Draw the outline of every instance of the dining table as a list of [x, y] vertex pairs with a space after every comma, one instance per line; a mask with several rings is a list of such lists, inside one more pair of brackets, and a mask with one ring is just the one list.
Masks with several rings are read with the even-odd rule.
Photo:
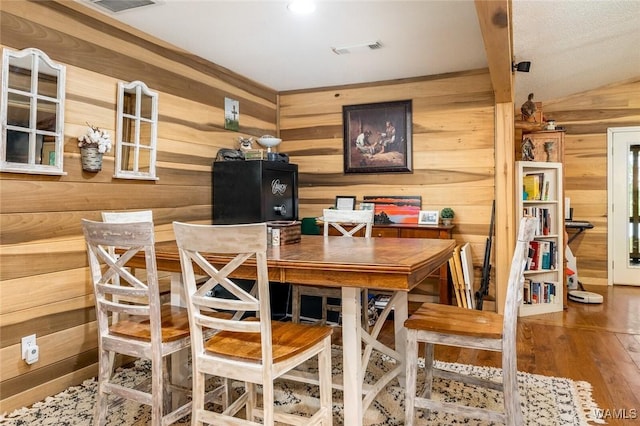
[[[357, 426], [363, 424], [364, 413], [379, 392], [396, 376], [402, 385], [404, 379], [405, 337], [404, 322], [408, 315], [408, 293], [442, 265], [452, 256], [455, 245], [454, 239], [394, 238], [350, 238], [335, 236], [303, 235], [298, 243], [267, 247], [267, 258], [269, 280], [273, 282], [341, 288], [342, 298], [342, 339], [343, 381], [333, 385], [344, 392], [344, 424]], [[185, 300], [178, 249], [175, 240], [155, 243], [157, 270], [171, 272], [171, 300], [173, 304], [185, 306]], [[376, 323], [370, 327], [362, 327], [361, 292], [365, 289], [390, 293], [391, 298], [379, 316]], [[395, 364], [373, 384], [364, 382], [368, 363], [374, 349], [396, 360]], [[389, 317], [393, 316], [395, 340], [393, 346], [388, 346], [377, 340], [384, 321]], [[255, 279], [255, 260], [249, 259], [231, 277], [244, 279]], [[205, 256], [213, 264], [223, 265], [229, 258], [223, 255], [211, 253]], [[129, 265], [135, 267], [144, 267], [144, 258], [141, 254], [130, 260]]]

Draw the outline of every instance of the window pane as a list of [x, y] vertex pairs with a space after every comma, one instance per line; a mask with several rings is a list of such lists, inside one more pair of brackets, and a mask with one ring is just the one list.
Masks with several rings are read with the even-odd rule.
[[135, 130], [136, 120], [127, 117], [123, 117], [122, 141], [122, 142], [127, 143], [134, 143], [135, 134]]
[[152, 116], [152, 110], [153, 98], [149, 96], [143, 95], [141, 95], [141, 117], [144, 118], [151, 120]]
[[136, 93], [135, 89], [124, 89], [123, 106], [123, 114], [135, 116], [136, 112]]
[[27, 92], [31, 92], [31, 57], [25, 58], [11, 58], [9, 62], [8, 87], [11, 89], [19, 90]]
[[39, 100], [37, 103], [37, 129], [40, 130], [55, 132], [56, 126], [56, 110], [57, 104], [49, 101]]
[[30, 127], [30, 99], [29, 97], [13, 93], [8, 93], [7, 123], [9, 125], [18, 126], [28, 128]]
[[150, 170], [150, 155], [151, 151], [148, 149], [141, 148], [139, 151], [138, 171], [148, 173]]
[[120, 168], [124, 171], [133, 171], [134, 157], [135, 150], [133, 146], [122, 144], [122, 152]]
[[58, 71], [53, 68], [49, 65], [41, 58], [39, 60], [38, 87], [38, 94], [40, 95], [47, 96], [53, 98], [57, 98], [58, 75]]
[[29, 147], [29, 133], [25, 132], [7, 129], [6, 161], [18, 163], [28, 163]]
[[150, 147], [151, 145], [151, 140], [152, 124], [148, 122], [142, 121], [140, 123], [140, 139], [139, 144], [142, 146]]

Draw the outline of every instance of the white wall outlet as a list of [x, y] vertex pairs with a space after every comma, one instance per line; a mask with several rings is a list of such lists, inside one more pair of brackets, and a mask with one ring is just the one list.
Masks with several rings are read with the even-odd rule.
[[33, 335], [26, 336], [21, 339], [22, 359], [28, 364], [32, 364], [38, 361], [39, 357], [39, 349], [36, 343], [36, 334], [31, 334]]

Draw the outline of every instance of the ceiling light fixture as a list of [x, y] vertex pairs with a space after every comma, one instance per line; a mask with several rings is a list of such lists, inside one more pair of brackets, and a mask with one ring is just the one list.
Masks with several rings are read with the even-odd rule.
[[525, 72], [529, 72], [531, 64], [531, 62], [529, 61], [524, 61], [518, 63], [512, 62], [512, 70], [514, 71]]
[[359, 52], [371, 50], [375, 50], [379, 49], [383, 47], [381, 41], [371, 41], [373, 42], [368, 42], [356, 45], [345, 46], [341, 47], [331, 47], [331, 49], [336, 55], [341, 55]]
[[315, 11], [316, 6], [314, 1], [310, 0], [294, 0], [287, 4], [287, 8], [293, 13], [303, 15], [309, 14]]

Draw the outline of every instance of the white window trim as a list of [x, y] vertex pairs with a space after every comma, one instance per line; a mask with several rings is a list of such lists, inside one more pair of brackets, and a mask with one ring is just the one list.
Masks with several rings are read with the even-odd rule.
[[[118, 82], [118, 89], [117, 122], [116, 139], [115, 178], [126, 179], [149, 180], [160, 180], [156, 175], [157, 135], [158, 93], [151, 91], [142, 81], [135, 81], [128, 83]], [[123, 123], [125, 115], [129, 118], [136, 121], [136, 128], [133, 143], [123, 143]], [[136, 94], [136, 110], [134, 115], [123, 114], [125, 90], [130, 90], [135, 88]], [[133, 152], [134, 158], [134, 170], [121, 170], [123, 146], [130, 146], [134, 148]], [[140, 121], [149, 122], [151, 126], [151, 138], [149, 148], [140, 145]], [[149, 163], [149, 172], [142, 172], [138, 170], [138, 153], [140, 149], [150, 149]], [[141, 95], [151, 96], [152, 101], [151, 120], [141, 117]]]
[[[33, 48], [29, 48], [18, 51], [3, 47], [2, 62], [2, 98], [0, 102], [1, 135], [0, 148], [0, 172], [22, 173], [52, 175], [67, 175], [63, 170], [64, 144], [64, 119], [66, 68], [64, 65], [53, 62], [43, 51]], [[37, 135], [51, 136], [55, 137], [55, 165], [41, 164], [35, 164], [34, 149], [29, 148], [29, 163], [6, 162], [7, 130], [28, 130], [30, 145], [34, 145]], [[30, 98], [30, 123], [32, 127], [28, 128], [7, 125], [8, 103], [9, 92], [16, 93]], [[31, 62], [31, 86], [29, 92], [9, 88], [8, 83], [10, 58], [30, 58]], [[48, 101], [56, 104], [56, 123], [54, 132], [37, 130], [36, 125], [37, 110], [34, 106], [33, 99]], [[41, 58], [47, 65], [58, 72], [57, 91], [55, 98], [38, 94], [37, 88], [39, 71], [39, 62]]]

